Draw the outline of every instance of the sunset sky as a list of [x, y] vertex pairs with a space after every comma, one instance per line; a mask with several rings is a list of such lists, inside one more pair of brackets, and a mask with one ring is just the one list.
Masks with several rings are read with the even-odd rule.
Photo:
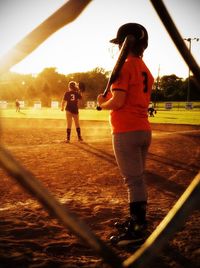
[[[51, 36], [31, 54], [25, 59], [11, 69], [16, 72], [37, 74], [47, 67], [55, 67], [59, 73], [67, 74], [74, 72], [82, 72], [89, 71], [96, 67], [101, 67], [111, 71], [116, 59], [110, 54], [111, 46], [109, 40], [115, 37], [118, 28], [123, 24], [129, 22], [136, 22], [141, 24], [147, 28], [149, 35], [149, 45], [144, 54], [144, 59], [155, 77], [157, 76], [160, 65], [160, 75], [175, 74], [181, 77], [188, 77], [188, 68], [169, 36], [150, 2], [146, 0], [93, 0], [76, 20], [62, 28]], [[57, 9], [67, 1], [61, 0], [2, 0], [0, 3], [0, 24], [1, 28], [0, 35], [0, 57], [20, 40], [49, 16]], [[183, 38], [200, 38], [200, 19], [199, 15], [200, 5], [200, 0], [165, 0], [164, 2]], [[192, 53], [199, 65], [200, 60], [200, 41], [193, 40], [192, 43]]]

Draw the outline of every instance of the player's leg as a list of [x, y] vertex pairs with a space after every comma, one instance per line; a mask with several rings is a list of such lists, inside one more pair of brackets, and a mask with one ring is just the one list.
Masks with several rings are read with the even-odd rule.
[[79, 141], [83, 141], [81, 134], [81, 130], [79, 120], [79, 114], [73, 114], [74, 121], [76, 129], [77, 135]]
[[67, 123], [66, 132], [66, 142], [70, 142], [71, 133], [72, 121], [72, 113], [68, 111], [66, 111], [66, 119]]
[[[151, 140], [151, 132], [145, 131], [134, 131], [132, 132], [113, 134], [113, 146], [116, 159], [120, 170], [125, 179], [125, 183], [131, 187], [128, 188], [129, 192], [129, 200], [133, 201], [134, 200], [138, 201], [143, 200], [146, 195], [146, 190], [144, 193], [144, 189], [143, 178], [145, 165], [146, 157]], [[134, 188], [130, 186], [136, 184]], [[128, 179], [132, 177], [135, 179]]]
[[124, 180], [128, 190], [128, 197], [130, 217], [128, 221], [126, 221], [120, 225], [118, 222], [118, 228], [120, 227], [123, 232], [119, 236], [112, 238], [112, 241], [117, 242], [129, 242], [138, 238], [143, 238], [146, 227], [146, 216], [147, 198], [147, 194], [146, 187], [144, 179], [144, 162], [146, 157], [147, 149], [150, 143], [150, 139], [151, 135], [150, 132], [142, 132], [138, 131], [136, 132], [122, 133], [113, 135], [113, 144], [115, 156], [122, 175], [124, 176]]

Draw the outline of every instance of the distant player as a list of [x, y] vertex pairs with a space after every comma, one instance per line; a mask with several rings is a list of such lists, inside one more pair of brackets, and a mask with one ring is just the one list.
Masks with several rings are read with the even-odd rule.
[[16, 108], [16, 112], [20, 112], [20, 103], [18, 99], [16, 99], [15, 104]]
[[149, 105], [148, 109], [148, 113], [150, 117], [154, 117], [154, 114], [156, 114], [156, 111], [154, 107], [152, 101]]
[[81, 132], [79, 120], [79, 115], [78, 102], [81, 98], [82, 100], [82, 95], [80, 91], [79, 92], [79, 88], [76, 83], [77, 82], [71, 81], [68, 85], [68, 89], [65, 93], [62, 100], [61, 105], [61, 111], [64, 111], [65, 108], [66, 112], [66, 122], [67, 120], [66, 133], [67, 137], [66, 138], [66, 143], [69, 143], [71, 134], [72, 120], [73, 118], [76, 128], [76, 130], [78, 138], [79, 141], [83, 141], [81, 134]]

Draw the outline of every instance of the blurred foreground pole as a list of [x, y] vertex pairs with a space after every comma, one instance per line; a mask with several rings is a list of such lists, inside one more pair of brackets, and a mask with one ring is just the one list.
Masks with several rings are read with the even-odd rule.
[[112, 267], [118, 268], [122, 268], [122, 264], [121, 260], [110, 247], [109, 247], [96, 236], [83, 221], [79, 219], [58, 201], [56, 199], [42, 184], [31, 172], [27, 170], [19, 163], [15, 159], [3, 146], [0, 146], [0, 164], [7, 172], [11, 176], [28, 192], [41, 203], [48, 212], [56, 218], [66, 227], [73, 233], [78, 237], [88, 244], [91, 248], [97, 252], [102, 259]]
[[19, 42], [0, 59], [0, 74], [6, 72], [13, 66], [21, 61], [33, 51], [49, 37], [55, 32], [64, 26], [70, 23], [77, 18], [84, 9], [92, 0], [69, 0], [59, 9], [49, 17], [31, 32], [26, 36]]
[[180, 53], [188, 66], [192, 72], [195, 78], [195, 81], [200, 91], [200, 69], [198, 65], [187, 47], [184, 42], [184, 41], [179, 32], [164, 4], [162, 0], [150, 0], [160, 18], [169, 34]]
[[123, 267], [132, 267], [136, 268], [141, 267], [150, 267], [149, 264], [159, 253], [162, 249], [168, 242], [171, 239], [173, 239], [174, 234], [184, 225], [187, 218], [194, 210], [200, 208], [200, 172], [199, 172], [185, 191], [173, 207], [166, 216], [153, 233], [152, 233], [139, 250], [138, 250], [130, 257], [123, 262]]
[[[187, 103], [189, 103], [190, 99], [190, 67], [189, 65], [188, 72], [188, 82], [187, 97]], [[191, 48], [192, 46], [191, 45], [193, 40], [196, 40], [198, 43], [199, 39], [200, 38], [185, 38], [183, 39], [189, 42], [189, 50], [191, 54]]]
[[[96, 251], [105, 262], [113, 267], [120, 268], [122, 267], [121, 259], [103, 242], [94, 234], [92, 232], [86, 224], [65, 208], [56, 199], [31, 172], [27, 170], [14, 158], [10, 152], [0, 145], [0, 164], [7, 172], [10, 176], [14, 178], [20, 185], [43, 205], [51, 215], [54, 215], [63, 225], [89, 245], [90, 245], [92, 249]], [[48, 18], [24, 38], [5, 55], [0, 60], [0, 74], [8, 71], [13, 66], [22, 60], [47, 39], [51, 35], [65, 25], [73, 21], [83, 10], [91, 0], [69, 0], [58, 10]]]

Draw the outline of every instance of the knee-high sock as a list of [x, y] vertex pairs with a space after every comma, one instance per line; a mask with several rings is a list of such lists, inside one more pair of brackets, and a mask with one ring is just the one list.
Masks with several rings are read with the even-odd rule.
[[76, 128], [78, 138], [81, 138], [81, 130], [79, 126], [78, 128]]
[[146, 221], [146, 214], [147, 202], [145, 201], [141, 201], [137, 202], [133, 202], [129, 204], [131, 218], [132, 217], [136, 222], [141, 223], [145, 223]]
[[70, 140], [71, 130], [70, 128], [67, 128], [66, 132], [67, 134], [67, 140]]

